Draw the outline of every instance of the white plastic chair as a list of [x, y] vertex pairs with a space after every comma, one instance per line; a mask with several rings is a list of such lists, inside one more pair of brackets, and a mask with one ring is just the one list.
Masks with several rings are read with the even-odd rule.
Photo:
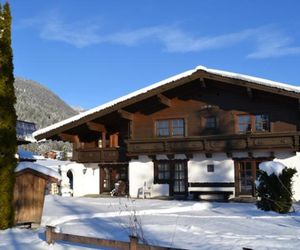
[[149, 195], [149, 198], [151, 198], [152, 185], [148, 186], [146, 181], [145, 180], [142, 191], [142, 196], [144, 200], [146, 197], [146, 195]]

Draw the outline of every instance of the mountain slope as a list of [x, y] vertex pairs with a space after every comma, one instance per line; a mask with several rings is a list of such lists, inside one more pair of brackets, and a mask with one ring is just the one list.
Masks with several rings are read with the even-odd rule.
[[77, 114], [78, 112], [74, 110], [56, 95], [52, 92], [40, 84], [36, 82], [30, 80], [26, 80], [21, 78], [16, 78], [14, 83], [17, 102], [15, 106], [17, 114], [19, 120], [23, 120], [37, 123], [36, 124], [38, 129], [42, 128], [65, 119]]

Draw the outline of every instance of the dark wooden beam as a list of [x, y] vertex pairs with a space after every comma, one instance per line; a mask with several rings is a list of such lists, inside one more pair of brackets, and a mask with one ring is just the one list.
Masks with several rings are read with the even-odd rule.
[[210, 152], [206, 152], [205, 154], [206, 158], [212, 158], [212, 153]]
[[288, 96], [294, 98], [299, 98], [299, 93], [297, 93], [290, 91], [278, 88], [275, 88], [271, 86], [267, 86], [260, 84], [255, 83], [244, 80], [231, 78], [230, 77], [222, 76], [207, 72], [202, 72], [204, 71], [200, 72], [205, 76], [205, 78], [209, 79], [226, 83], [233, 84], [238, 86], [247, 87], [254, 89], [265, 91], [272, 93], [277, 94]]
[[148, 155], [149, 158], [153, 160], [151, 161], [156, 161], [156, 155]]
[[187, 159], [188, 160], [193, 158], [193, 154], [191, 153], [185, 153], [185, 155]]
[[129, 120], [133, 120], [133, 114], [127, 111], [121, 109], [119, 110], [118, 111], [118, 112], [122, 118]]
[[226, 154], [228, 158], [232, 158], [232, 152], [227, 152]]
[[251, 88], [249, 87], [247, 87], [247, 94], [250, 100], [254, 99], [253, 98], [253, 92]]
[[63, 141], [68, 141], [74, 143], [78, 143], [80, 142], [79, 137], [78, 135], [73, 135], [64, 133], [60, 133], [59, 136]]
[[170, 99], [162, 94], [157, 94], [157, 96], [160, 102], [166, 106], [169, 107], [171, 106], [171, 99]]
[[167, 158], [170, 160], [173, 160], [174, 158], [174, 154], [167, 154]]
[[201, 88], [206, 88], [206, 84], [204, 78], [199, 78], [199, 80]]
[[104, 125], [102, 124], [97, 123], [93, 122], [88, 122], [86, 123], [89, 129], [89, 130], [93, 131], [102, 132], [106, 132], [106, 129]]

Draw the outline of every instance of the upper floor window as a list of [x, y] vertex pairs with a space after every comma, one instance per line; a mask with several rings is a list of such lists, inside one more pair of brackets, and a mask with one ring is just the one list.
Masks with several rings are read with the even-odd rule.
[[250, 132], [252, 130], [251, 117], [250, 115], [239, 115], [238, 118], [238, 129], [240, 133]]
[[255, 130], [258, 131], [269, 131], [269, 119], [268, 115], [262, 114], [258, 115], [255, 115]]
[[270, 131], [269, 116], [265, 114], [259, 114], [257, 115], [238, 115], [238, 132], [243, 133], [255, 131], [257, 132]]
[[185, 126], [184, 119], [169, 119], [167, 120], [157, 120], [156, 123], [156, 136], [161, 137], [167, 136], [165, 137], [172, 136], [184, 136], [185, 132]]
[[216, 129], [217, 127], [216, 117], [214, 116], [208, 116], [210, 117], [206, 117], [205, 120], [205, 128], [208, 129]]

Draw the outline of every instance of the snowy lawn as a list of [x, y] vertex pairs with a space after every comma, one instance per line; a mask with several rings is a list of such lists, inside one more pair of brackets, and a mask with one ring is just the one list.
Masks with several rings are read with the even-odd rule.
[[256, 249], [300, 249], [300, 209], [299, 205], [294, 206], [298, 212], [287, 215], [283, 215], [257, 210], [255, 204], [180, 201], [142, 200], [130, 200], [123, 198], [69, 198], [57, 196], [47, 196], [46, 200], [41, 228], [36, 231], [15, 229], [0, 232], [0, 249], [96, 249], [96, 247], [88, 247], [60, 242], [56, 243], [52, 246], [48, 246], [44, 240], [44, 225], [52, 225], [57, 226], [61, 232], [117, 240], [128, 241], [130, 215], [134, 210], [141, 221], [144, 237], [149, 244], [189, 249], [241, 249], [245, 247]]

